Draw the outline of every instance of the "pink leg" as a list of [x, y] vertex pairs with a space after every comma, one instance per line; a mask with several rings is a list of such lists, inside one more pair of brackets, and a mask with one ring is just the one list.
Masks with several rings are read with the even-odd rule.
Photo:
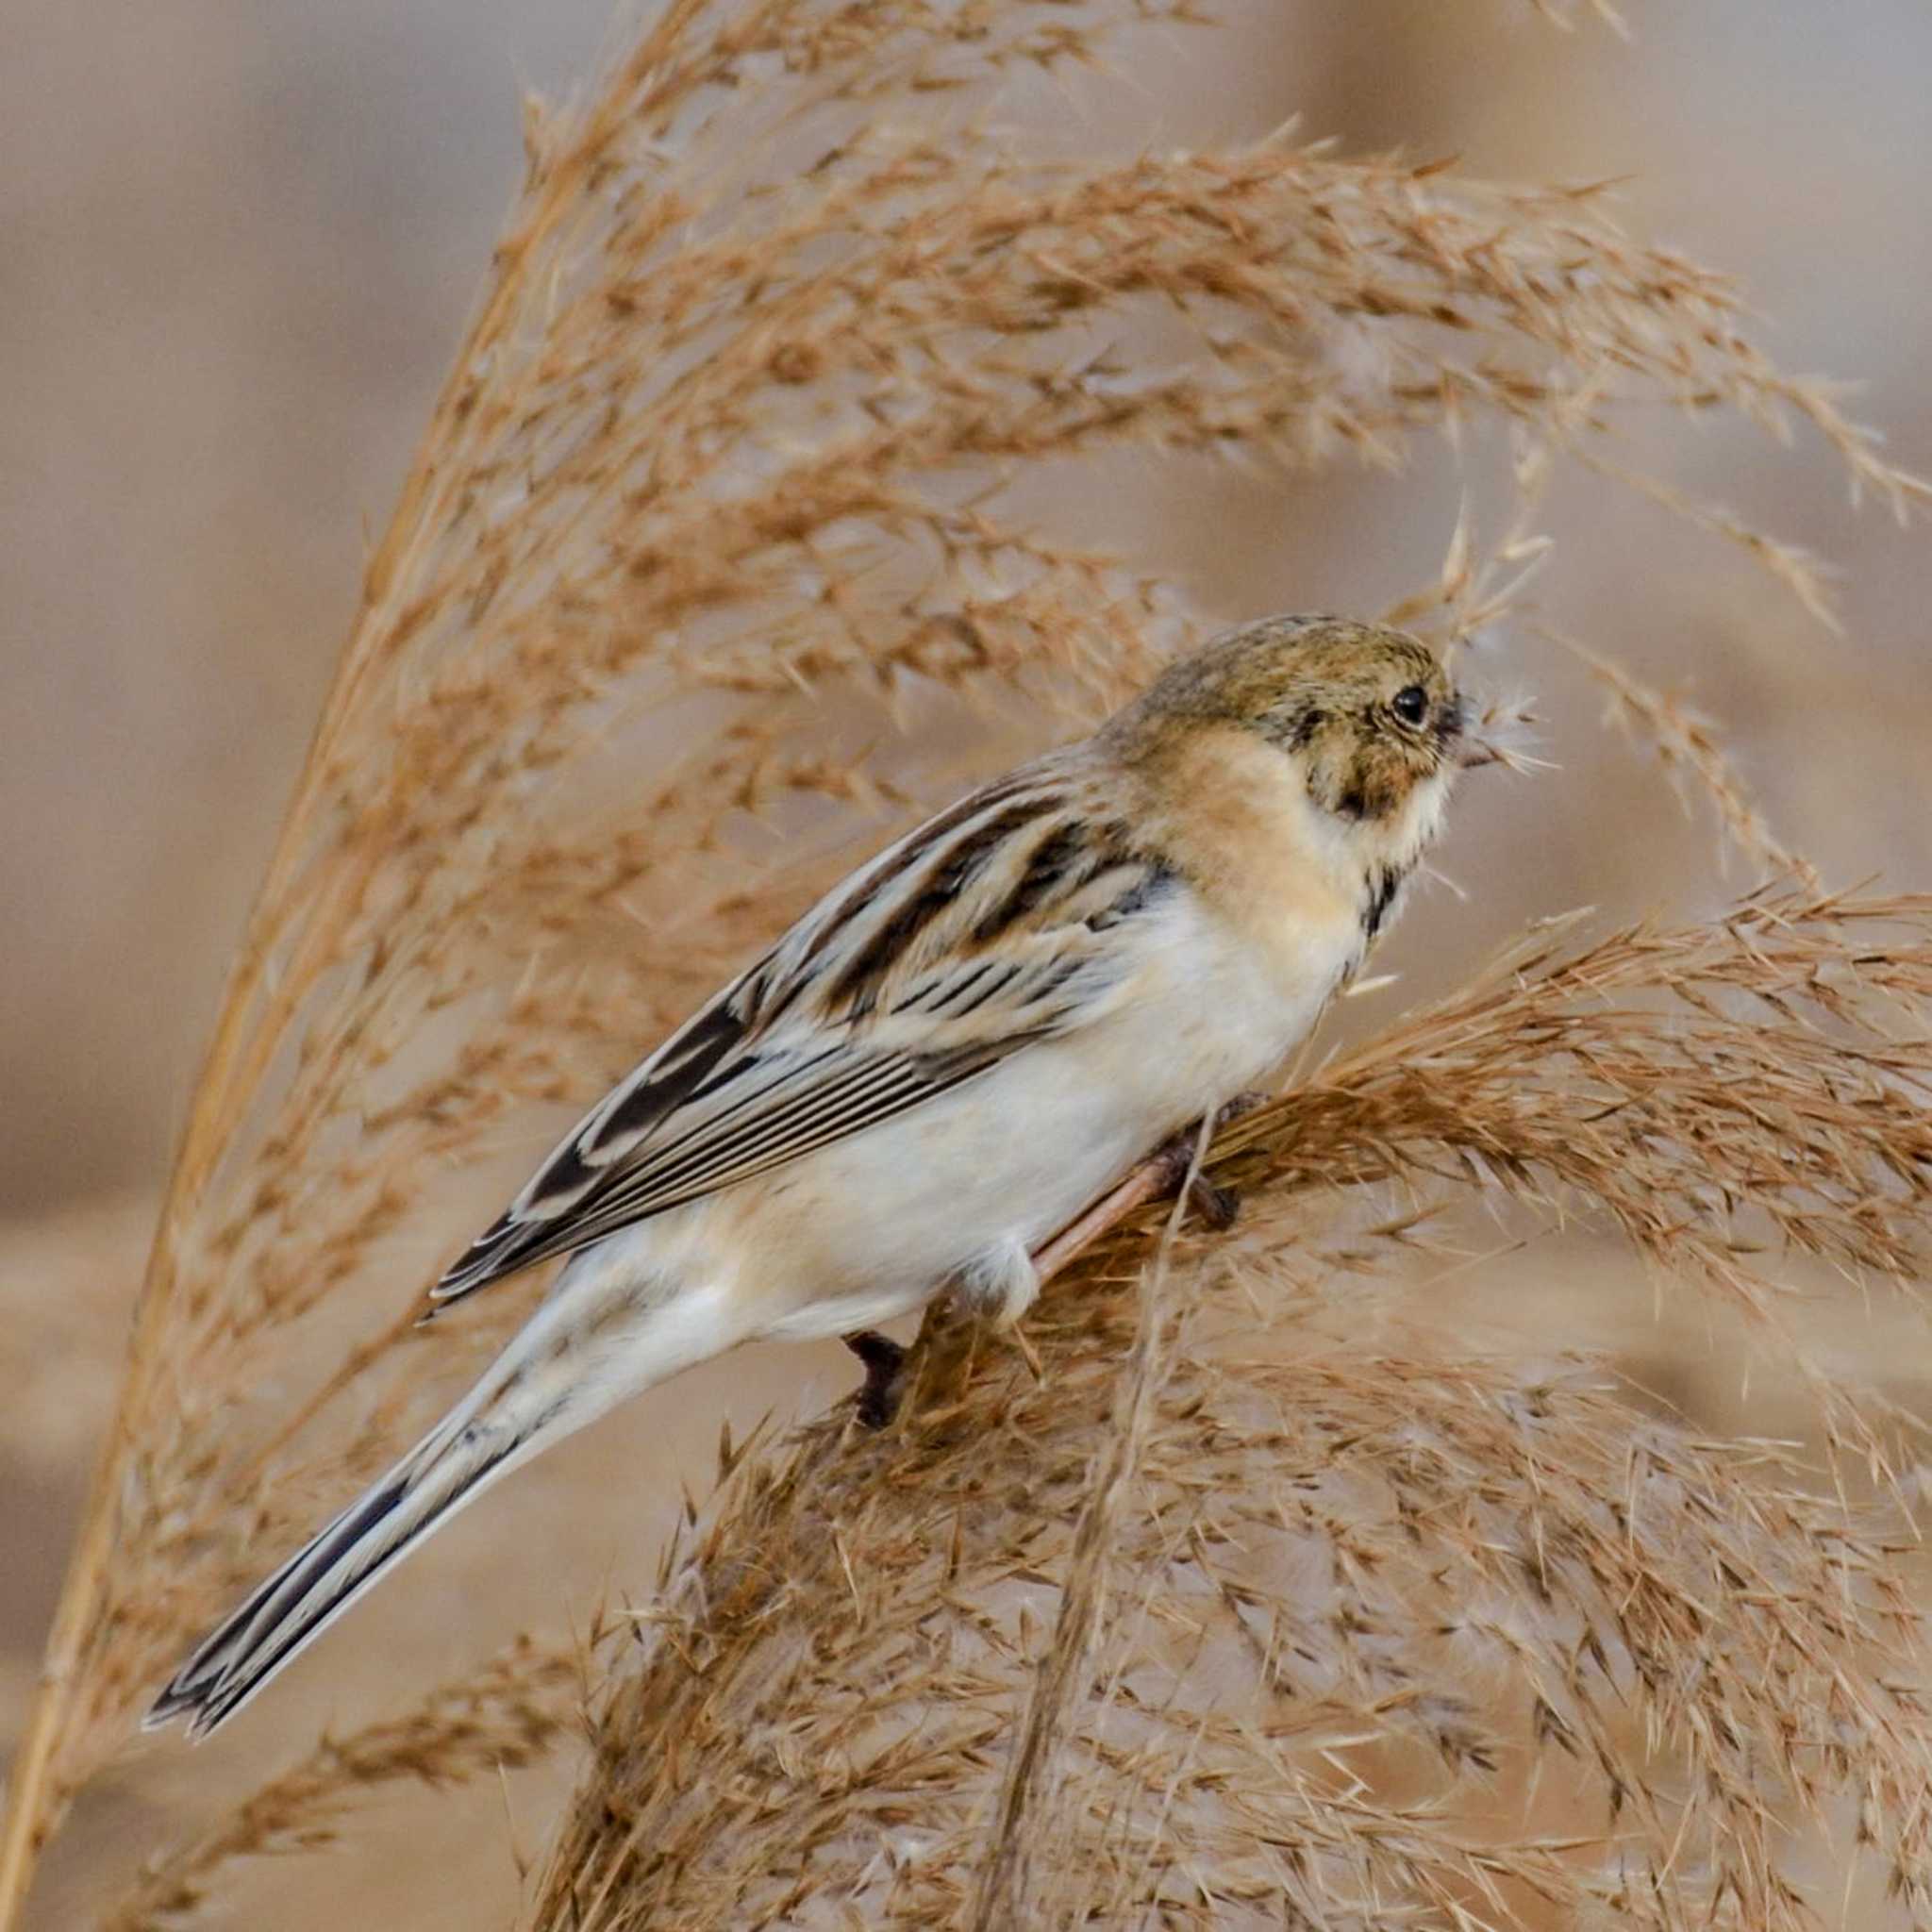
[[[1174, 1193], [1188, 1179], [1198, 1138], [1198, 1128], [1182, 1131], [1134, 1168], [1118, 1184], [1032, 1255], [1041, 1281], [1049, 1279], [1141, 1207]], [[862, 1424], [874, 1429], [888, 1424], [896, 1409], [906, 1349], [876, 1331], [865, 1330], [843, 1338], [865, 1365], [868, 1376], [858, 1397], [858, 1416]], [[1190, 1191], [1190, 1204], [1210, 1228], [1220, 1232], [1233, 1225], [1239, 1210], [1239, 1196], [1196, 1175]], [[1217, 1129], [1258, 1107], [1264, 1096], [1244, 1092], [1220, 1108], [1215, 1120]]]

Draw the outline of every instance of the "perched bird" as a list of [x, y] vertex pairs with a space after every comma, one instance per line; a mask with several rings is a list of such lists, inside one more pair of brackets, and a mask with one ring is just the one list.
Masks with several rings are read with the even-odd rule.
[[637, 1392], [748, 1339], [845, 1336], [876, 1367], [898, 1352], [872, 1329], [947, 1290], [1000, 1324], [1015, 1322], [1039, 1291], [1033, 1253], [1147, 1153], [1257, 1080], [1304, 1038], [1331, 996], [1356, 974], [1439, 826], [1457, 769], [1480, 761], [1450, 677], [1422, 643], [1398, 631], [1326, 617], [1279, 617], [1231, 631], [1174, 665], [1087, 741], [1027, 763], [930, 819], [848, 876], [597, 1105], [431, 1292], [443, 1305], [551, 1257], [570, 1256], [548, 1295], [465, 1398], [403, 1459], [255, 1591], [188, 1658], [150, 1712], [150, 1727], [185, 1715], [192, 1736], [223, 1724], [407, 1552], [509, 1470]]

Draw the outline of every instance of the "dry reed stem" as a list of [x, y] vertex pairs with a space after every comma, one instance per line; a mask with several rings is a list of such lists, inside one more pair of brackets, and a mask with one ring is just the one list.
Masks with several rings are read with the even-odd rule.
[[[954, 781], [963, 741], [1000, 760], [1106, 705], [1194, 625], [1132, 572], [1018, 521], [1005, 485], [1125, 447], [1293, 464], [1397, 460], [1419, 431], [1505, 425], [1526, 451], [1525, 502], [1555, 455], [1592, 459], [1627, 400], [1736, 409], [1777, 434], [1804, 423], [1898, 508], [1921, 492], [1819, 385], [1784, 377], [1742, 334], [1727, 283], [1621, 233], [1594, 192], [1487, 185], [1448, 171], [1291, 146], [1051, 164], [1015, 158], [975, 116], [1012, 77], [1092, 59], [1102, 29], [1188, 21], [1185, 1], [669, 0], [580, 110], [529, 117], [527, 178], [382, 545], [232, 975], [154, 1243], [115, 1424], [104, 1446], [13, 1779], [0, 1859], [0, 1928], [15, 1924], [41, 1848], [186, 1639], [260, 1563], [448, 1394], [521, 1308], [511, 1294], [423, 1346], [401, 1348], [408, 1293], [471, 1230], [438, 1182], [540, 1106], [580, 1101], [794, 909], [851, 852]], [[1672, 1037], [1624, 1008], [1616, 1024], [1566, 1011], [1555, 1058], [1470, 1067], [1500, 1140], [1453, 1142], [1469, 1178], [1513, 1190], [1528, 1173], [1604, 1200], [1645, 1251], [1763, 1304], [1735, 1218], [1853, 1265], [1907, 1266], [1920, 1196], [1866, 1204], [1849, 1191], [1874, 1158], [1864, 1119], [1899, 1124], [1866, 1087], [1918, 1076], [1912, 1062], [1790, 1029], [1799, 1075], [1758, 1083], [1765, 1118], [1740, 1121], [1673, 1041], [1747, 1054], [1749, 1028], [1701, 1014]], [[1436, 598], [1452, 634], [1499, 615], [1537, 547], [1519, 518], [1490, 568], [1452, 556]], [[1388, 1143], [1356, 1179], [1426, 1141], [1445, 1102], [1393, 1063], [1377, 1074]], [[1740, 922], [1670, 943], [1726, 998], [1760, 973], [1765, 932]], [[1476, 1051], [1523, 1018], [1500, 992], [1464, 1017]], [[1853, 959], [1816, 910], [1798, 922], [1823, 974]], [[1817, 581], [1794, 553], [1732, 529], [1808, 598]], [[1598, 962], [1650, 985], [1651, 940]], [[1668, 1149], [1684, 1140], [1717, 1164], [1694, 1185]], [[1639, 1199], [1606, 1171], [1624, 1161], [1666, 1191]], [[1580, 1121], [1567, 1083], [1581, 1079], [1603, 1111]], [[1240, 1158], [1271, 1173], [1257, 1126]]]
[[1104, 1441], [1070, 1551], [1054, 1635], [1039, 1664], [1010, 1755], [977, 1890], [964, 1916], [974, 1932], [1022, 1923], [1040, 1886], [1036, 1861], [1057, 1806], [1058, 1794], [1049, 1781], [1070, 1710], [1076, 1700], [1104, 1612], [1110, 1550], [1119, 1515], [1133, 1488], [1157, 1391], [1166, 1374], [1172, 1343], [1163, 1305], [1174, 1241], [1206, 1150], [1208, 1129], [1204, 1123], [1164, 1226], [1158, 1249], [1141, 1274], [1136, 1330], [1111, 1427]]

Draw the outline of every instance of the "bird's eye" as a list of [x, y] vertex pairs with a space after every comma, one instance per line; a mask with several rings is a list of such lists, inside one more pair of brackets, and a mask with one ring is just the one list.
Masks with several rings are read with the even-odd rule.
[[1411, 685], [1398, 691], [1391, 701], [1391, 708], [1398, 719], [1411, 726], [1420, 726], [1426, 719], [1428, 708], [1428, 694], [1421, 685]]

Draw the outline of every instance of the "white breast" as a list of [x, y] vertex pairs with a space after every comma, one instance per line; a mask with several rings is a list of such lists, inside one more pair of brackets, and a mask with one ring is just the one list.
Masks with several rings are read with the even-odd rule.
[[1034, 1248], [1064, 1225], [1141, 1156], [1257, 1078], [1307, 1033], [1354, 951], [1355, 931], [1309, 931], [1304, 946], [1262, 949], [1183, 892], [1147, 924], [1134, 970], [1090, 1025], [1025, 1049], [957, 1091], [670, 1220], [690, 1220], [690, 1232], [769, 1309], [763, 1327], [791, 1334], [819, 1327], [803, 1310], [829, 1299], [860, 1307], [870, 1322], [919, 1306], [953, 1273], [1011, 1240]]

